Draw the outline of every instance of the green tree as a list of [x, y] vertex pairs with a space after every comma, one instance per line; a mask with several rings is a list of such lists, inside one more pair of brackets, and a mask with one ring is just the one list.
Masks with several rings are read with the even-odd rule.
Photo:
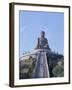
[[52, 70], [54, 77], [63, 77], [64, 75], [64, 65], [57, 65], [53, 68], [53, 72]]

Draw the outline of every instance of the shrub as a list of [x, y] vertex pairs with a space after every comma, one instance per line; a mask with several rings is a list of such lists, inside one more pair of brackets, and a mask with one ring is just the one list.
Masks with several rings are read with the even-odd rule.
[[54, 77], [63, 77], [64, 75], [64, 65], [57, 65], [53, 68], [53, 72], [52, 70]]

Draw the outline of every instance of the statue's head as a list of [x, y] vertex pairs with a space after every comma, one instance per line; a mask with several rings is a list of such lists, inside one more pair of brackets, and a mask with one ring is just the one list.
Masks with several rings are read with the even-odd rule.
[[45, 32], [43, 31], [41, 31], [41, 37], [45, 37]]

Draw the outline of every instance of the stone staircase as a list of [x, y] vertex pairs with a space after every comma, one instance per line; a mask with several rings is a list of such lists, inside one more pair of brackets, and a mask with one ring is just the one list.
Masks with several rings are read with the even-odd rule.
[[36, 60], [36, 65], [34, 69], [32, 77], [35, 78], [49, 78], [50, 77], [49, 73], [49, 69], [47, 61], [46, 52], [44, 51], [40, 51], [40, 49], [37, 53], [36, 51], [37, 55], [36, 58], [37, 62]]

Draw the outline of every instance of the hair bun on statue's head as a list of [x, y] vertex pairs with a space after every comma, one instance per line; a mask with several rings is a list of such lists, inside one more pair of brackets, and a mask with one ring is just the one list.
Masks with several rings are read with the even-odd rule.
[[45, 31], [41, 31], [41, 33], [45, 34]]

